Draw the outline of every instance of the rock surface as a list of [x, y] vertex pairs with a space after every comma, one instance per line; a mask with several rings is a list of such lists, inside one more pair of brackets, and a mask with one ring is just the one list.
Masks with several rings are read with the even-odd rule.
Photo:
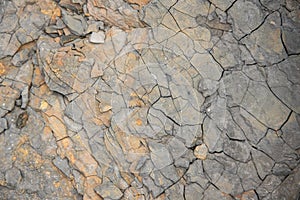
[[160, 0], [44, 0], [1, 0], [0, 6], [0, 199], [70, 199], [98, 200], [105, 199], [168, 200], [201, 199], [205, 200], [292, 199], [299, 199], [300, 97], [300, 44], [299, 1], [293, 0]]

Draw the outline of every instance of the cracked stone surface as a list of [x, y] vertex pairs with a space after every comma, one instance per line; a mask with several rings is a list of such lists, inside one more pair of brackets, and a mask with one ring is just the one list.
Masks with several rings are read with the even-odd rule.
[[1, 0], [0, 8], [0, 199], [67, 199], [99, 200], [103, 199], [170, 200], [235, 200], [300, 199], [300, 194], [300, 41], [300, 2], [296, 0], [129, 0]]

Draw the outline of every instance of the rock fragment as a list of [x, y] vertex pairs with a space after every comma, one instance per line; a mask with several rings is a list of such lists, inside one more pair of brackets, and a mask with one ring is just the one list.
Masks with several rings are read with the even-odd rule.
[[92, 32], [91, 37], [90, 35], [89, 41], [92, 43], [99, 44], [104, 43], [105, 37], [105, 36], [104, 32], [100, 31], [98, 32]]
[[208, 151], [208, 149], [206, 145], [204, 144], [202, 144], [198, 146], [197, 145], [194, 151], [194, 155], [198, 158], [202, 160], [206, 159]]
[[123, 194], [116, 186], [111, 183], [104, 183], [106, 184], [101, 184], [101, 185], [95, 188], [95, 191], [103, 198], [108, 198], [116, 200], [121, 198], [123, 195]]

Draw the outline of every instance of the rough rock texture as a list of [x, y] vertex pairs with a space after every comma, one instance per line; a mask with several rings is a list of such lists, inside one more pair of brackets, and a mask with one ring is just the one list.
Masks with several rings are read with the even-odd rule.
[[300, 22], [300, 3], [296, 0], [127, 0], [25, 0], [1, 0], [0, 8], [0, 199], [73, 199], [96, 200], [100, 199], [173, 200], [221, 200], [298, 199], [300, 194], [299, 166], [300, 148]]

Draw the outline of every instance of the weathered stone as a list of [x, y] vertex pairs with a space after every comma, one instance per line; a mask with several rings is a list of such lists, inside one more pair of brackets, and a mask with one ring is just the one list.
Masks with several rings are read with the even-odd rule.
[[231, 111], [233, 118], [236, 123], [242, 130], [245, 135], [246, 138], [252, 143], [257, 144], [265, 135], [267, 131], [267, 127], [265, 126], [261, 123], [255, 118], [245, 110], [241, 108], [240, 109], [236, 108], [232, 108]]
[[184, 185], [179, 182], [175, 184], [165, 191], [166, 195], [169, 199], [173, 199], [184, 200], [184, 196], [183, 198], [184, 192]]
[[185, 199], [187, 200], [191, 200], [201, 198], [203, 197], [203, 189], [197, 184], [196, 183], [192, 183], [192, 184], [186, 186], [185, 189]]
[[251, 153], [253, 158], [253, 160], [255, 164], [257, 172], [260, 178], [263, 179], [268, 175], [271, 174], [271, 170], [274, 165], [274, 161], [268, 156], [264, 153], [260, 151], [253, 149], [251, 149]]
[[299, 150], [298, 88], [299, 82], [298, 64], [299, 59], [298, 30], [300, 26], [298, 2], [294, 0], [277, 1], [263, 0], [179, 0], [125, 0], [46, 0], [42, 1], [34, 0], [0, 1], [0, 133], [0, 199], [136, 199], [229, 199], [296, 199], [299, 192], [298, 180]]
[[63, 18], [62, 18], [64, 22], [73, 34], [78, 35], [83, 35], [83, 32], [84, 34], [86, 27], [87, 29], [87, 24], [84, 18], [80, 15], [73, 15], [73, 16], [68, 14], [67, 12], [63, 11], [62, 14]]
[[174, 137], [175, 138], [171, 138], [167, 144], [167, 147], [172, 156], [175, 161], [179, 158], [183, 156], [181, 155], [184, 155], [187, 150], [188, 149], [184, 146], [183, 142], [182, 142], [178, 139]]
[[291, 56], [279, 64], [278, 64], [271, 66], [267, 68], [267, 80], [269, 85], [271, 89], [277, 97], [293, 110], [298, 113], [300, 112], [300, 105], [299, 101], [295, 100], [300, 98], [300, 95], [298, 91], [300, 90], [299, 84], [300, 82], [300, 70], [299, 66], [300, 62], [300, 56]]
[[232, 158], [239, 161], [244, 162], [248, 161], [250, 156], [250, 146], [246, 144], [248, 143], [238, 141], [228, 140], [224, 142], [224, 153], [226, 154]]
[[65, 159], [61, 159], [60, 157], [56, 157], [53, 161], [53, 164], [60, 170], [68, 177], [70, 177], [71, 173], [71, 169], [69, 165], [68, 166], [68, 161]]
[[216, 125], [211, 119], [206, 118], [204, 122], [204, 129], [203, 138], [204, 142], [208, 148], [210, 153], [211, 152], [218, 151], [222, 149], [222, 146], [220, 146], [220, 143], [223, 144], [223, 141], [221, 136], [221, 132]]
[[199, 83], [199, 87], [198, 88], [199, 92], [201, 92], [202, 93], [204, 97], [210, 96], [216, 92], [219, 87], [219, 82], [214, 80], [208, 79], [201, 79]]
[[143, 184], [144, 184], [149, 188], [149, 192], [151, 192], [154, 197], [154, 198], [160, 195], [163, 191], [163, 189], [155, 185], [154, 181], [149, 177], [144, 177], [143, 180]]
[[226, 134], [230, 139], [235, 140], [244, 141], [246, 139], [243, 131], [239, 126], [238, 123], [235, 122], [232, 118], [230, 113], [227, 113], [228, 118], [227, 116], [226, 120], [227, 118], [226, 127]]
[[268, 196], [268, 194], [272, 193], [276, 187], [278, 187], [281, 183], [281, 179], [274, 175], [270, 175], [266, 177], [262, 183], [256, 190], [260, 199], [261, 198]]
[[[219, 179], [223, 172], [225, 168], [221, 163], [216, 160], [207, 159], [203, 161], [203, 168], [206, 173], [207, 173], [208, 177], [209, 178], [211, 182], [215, 184], [218, 179]], [[210, 167], [213, 166], [215, 167]]]
[[185, 175], [188, 183], [198, 183], [202, 188], [206, 188], [208, 183], [209, 182], [204, 173], [202, 163], [200, 160], [196, 160], [197, 161], [193, 161], [195, 162], [191, 164], [188, 170]]
[[234, 1], [235, 0], [211, 0], [212, 3], [217, 7], [224, 11], [225, 11], [231, 6]]
[[6, 118], [0, 118], [0, 132], [1, 134], [4, 130], [8, 129], [8, 125], [7, 120]]
[[[214, 46], [212, 50], [212, 54], [214, 57], [220, 64], [224, 69], [233, 68], [237, 66], [242, 64], [241, 57], [241, 50], [239, 47], [238, 43], [231, 34], [225, 34], [221, 37], [223, 38]], [[228, 55], [228, 51], [232, 51], [232, 53]]]
[[149, 147], [151, 152], [151, 160], [152, 160], [154, 164], [157, 169], [161, 169], [169, 165], [173, 162], [173, 160], [168, 150], [165, 146], [165, 145], [158, 143], [150, 141], [149, 143]]
[[206, 200], [217, 200], [222, 199], [227, 200], [231, 200], [233, 199], [230, 195], [223, 192], [216, 188], [215, 186], [211, 185], [204, 191], [204, 194], [203, 199]]
[[4, 15], [0, 24], [0, 30], [1, 30], [0, 32], [3, 33], [8, 33], [12, 31], [17, 27], [18, 23], [18, 16], [15, 14], [6, 14], [8, 15]]
[[280, 186], [275, 189], [272, 193], [272, 198], [277, 199], [295, 199], [299, 198], [300, 188], [300, 173], [299, 166], [297, 166], [288, 177], [284, 180]]
[[256, 170], [256, 165], [251, 161], [247, 163], [242, 163], [239, 165], [238, 174], [241, 179], [243, 189], [247, 191], [256, 189], [261, 183], [262, 182], [260, 179]]
[[123, 196], [122, 192], [114, 185], [111, 183], [104, 183], [99, 186], [95, 188], [95, 190], [102, 198], [119, 199]]
[[15, 101], [19, 96], [19, 95], [18, 91], [15, 90], [10, 87], [4, 86], [6, 87], [0, 87], [0, 108], [5, 109], [3, 110], [11, 111], [13, 109], [15, 102]]
[[19, 182], [21, 181], [22, 177], [20, 170], [14, 167], [6, 171], [5, 175], [5, 179], [9, 186], [16, 187]]
[[247, 90], [248, 84], [249, 84], [249, 80], [247, 76], [241, 72], [237, 71], [233, 71], [233, 72], [224, 73], [223, 82], [225, 86], [228, 104], [231, 105], [240, 105], [241, 101], [242, 101]]
[[198, 70], [202, 77], [206, 79], [219, 80], [220, 76], [221, 78], [222, 69], [213, 59], [210, 55], [211, 54], [200, 54], [198, 53], [194, 55], [191, 60], [191, 64]]
[[[289, 1], [286, 5], [290, 8], [286, 9], [283, 9], [282, 13], [281, 14], [283, 31], [282, 29], [282, 36], [283, 42], [285, 45], [288, 54], [297, 54], [300, 52], [299, 43], [300, 43], [299, 36], [299, 31], [300, 27], [299, 20], [299, 15], [296, 13], [299, 13], [299, 8], [295, 5], [298, 4], [294, 1]], [[274, 5], [278, 5], [277, 1]], [[272, 4], [271, 1], [270, 4]]]
[[287, 57], [284, 47], [281, 41], [280, 16], [278, 12], [273, 12], [275, 13], [270, 14], [261, 26], [256, 30], [242, 40], [242, 41], [247, 47], [255, 58], [256, 61], [262, 64], [273, 64], [281, 61]]
[[160, 171], [156, 170], [150, 174], [150, 176], [153, 180], [155, 185], [163, 189], [165, 189], [172, 185], [172, 181], [163, 176], [163, 175]]
[[[273, 94], [269, 89], [267, 85], [260, 83], [254, 82], [250, 82], [246, 93], [241, 104], [243, 108], [253, 115], [265, 125], [276, 130], [280, 128], [287, 118], [290, 111], [277, 97], [273, 95]], [[257, 98], [257, 96], [261, 96], [261, 98]]]
[[30, 87], [26, 86], [21, 93], [22, 101], [21, 108], [24, 109], [27, 107], [29, 100], [29, 88]]
[[242, 194], [241, 200], [258, 200], [258, 196], [256, 194], [254, 190], [250, 190], [245, 192]]
[[14, 54], [18, 49], [20, 45], [20, 44], [15, 36], [16, 35], [11, 35], [4, 33], [2, 34], [1, 32], [0, 37], [0, 59], [4, 58], [4, 57], [9, 55], [10, 56], [14, 55]]
[[205, 160], [207, 156], [208, 150], [207, 146], [204, 144], [200, 144], [202, 145], [197, 146], [194, 151], [194, 154], [198, 159]]
[[285, 163], [290, 166], [296, 166], [297, 164], [297, 155], [295, 151], [289, 146], [277, 135], [275, 131], [273, 131], [269, 130], [266, 136], [262, 139], [258, 145], [258, 148], [262, 151], [268, 155], [276, 162], [281, 162]]
[[30, 55], [31, 49], [25, 49], [21, 50], [14, 55], [12, 60], [12, 64], [14, 64], [14, 65], [19, 67], [25, 63], [30, 57]]
[[104, 32], [98, 31], [100, 32], [92, 32], [92, 33], [89, 40], [90, 40], [91, 43], [100, 44], [100, 43], [104, 43], [105, 36]]
[[300, 147], [300, 118], [299, 114], [292, 113], [289, 119], [286, 123], [282, 128], [282, 137], [284, 141], [288, 144], [294, 149], [296, 150], [297, 149]]
[[236, 195], [242, 193], [243, 190], [242, 185], [240, 181], [240, 179], [237, 175], [231, 174], [227, 172], [224, 172], [220, 178], [216, 183], [216, 186], [223, 192], [229, 194]]
[[275, 163], [274, 167], [273, 167], [272, 171], [274, 175], [279, 176], [285, 177], [289, 175], [290, 173], [291, 175], [291, 170], [286, 164], [280, 163]]
[[144, 27], [144, 25], [139, 19], [137, 10], [135, 10], [126, 3], [121, 1], [117, 1], [116, 3], [112, 3], [112, 4], [99, 1], [95, 0], [89, 0], [87, 3], [87, 7], [91, 15], [98, 20], [104, 21], [106, 23], [111, 25], [116, 26], [124, 30], [128, 30], [128, 29], [140, 27]]
[[229, 10], [229, 14], [233, 19], [234, 34], [239, 38], [240, 38], [247, 34], [251, 33], [251, 31], [256, 29], [256, 28], [260, 26], [264, 19], [264, 14], [260, 8], [259, 5], [258, 1], [254, 1], [254, 2], [247, 0], [242, 0], [244, 1], [239, 1], [235, 2], [231, 8]]

